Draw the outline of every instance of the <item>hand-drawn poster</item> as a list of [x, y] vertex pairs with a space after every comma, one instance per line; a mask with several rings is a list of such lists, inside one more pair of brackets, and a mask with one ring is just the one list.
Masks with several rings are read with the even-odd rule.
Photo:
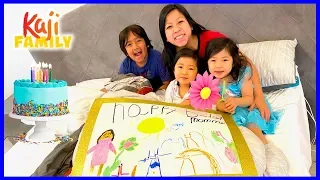
[[109, 176], [113, 177], [126, 176], [207, 176], [230, 175], [257, 175], [250, 152], [239, 130], [229, 115], [217, 112], [211, 113], [197, 111], [172, 104], [149, 101], [130, 99], [97, 99], [93, 105], [85, 125], [79, 138], [79, 142], [73, 169], [71, 175], [74, 176]]

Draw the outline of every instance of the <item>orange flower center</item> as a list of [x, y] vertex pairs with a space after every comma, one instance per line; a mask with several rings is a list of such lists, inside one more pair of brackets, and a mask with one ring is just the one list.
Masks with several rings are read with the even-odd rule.
[[200, 94], [201, 98], [205, 100], [209, 98], [211, 93], [211, 92], [210, 88], [206, 87], [205, 87], [201, 90]]

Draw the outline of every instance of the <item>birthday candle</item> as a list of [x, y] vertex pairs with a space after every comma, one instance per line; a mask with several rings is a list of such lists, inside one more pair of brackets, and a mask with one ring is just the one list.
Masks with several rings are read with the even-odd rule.
[[48, 83], [48, 67], [47, 63], [44, 64], [44, 68], [43, 73], [44, 71], [43, 76], [43, 81], [47, 83]]
[[52, 66], [53, 65], [49, 64], [49, 82], [53, 81], [52, 80]]
[[35, 82], [35, 66], [34, 63], [31, 67], [31, 82]]
[[37, 69], [37, 81], [40, 82], [41, 82], [41, 63], [39, 62]]
[[35, 81], [38, 82], [39, 80], [39, 66], [40, 65], [36, 64], [35, 69]]
[[43, 81], [44, 79], [43, 80], [44, 68], [44, 63], [41, 64], [40, 73], [40, 82], [45, 82]]

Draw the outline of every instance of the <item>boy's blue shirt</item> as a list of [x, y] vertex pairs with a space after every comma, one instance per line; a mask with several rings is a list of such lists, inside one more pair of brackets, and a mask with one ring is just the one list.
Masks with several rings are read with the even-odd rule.
[[121, 64], [119, 73], [121, 74], [125, 74], [132, 73], [138, 76], [142, 76], [148, 79], [150, 82], [155, 92], [163, 83], [162, 82], [166, 81], [170, 81], [170, 77], [168, 71], [164, 65], [163, 61], [161, 57], [161, 53], [158, 51], [153, 49], [149, 49], [147, 62], [144, 67], [138, 67], [134, 61], [129, 57], [126, 57]]

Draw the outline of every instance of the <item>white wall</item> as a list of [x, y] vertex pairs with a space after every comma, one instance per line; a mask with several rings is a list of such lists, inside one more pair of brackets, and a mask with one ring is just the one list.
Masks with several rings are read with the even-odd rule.
[[47, 17], [49, 12], [51, 9], [60, 14], [60, 17], [65, 14], [85, 4], [15, 4], [5, 4], [4, 7], [4, 70], [4, 101], [13, 94], [13, 82], [17, 79], [30, 78], [30, 66], [35, 62], [33, 58], [27, 49], [14, 49], [14, 36], [23, 35], [23, 20], [25, 12], [31, 12], [28, 14], [34, 14], [38, 13], [38, 16]]

